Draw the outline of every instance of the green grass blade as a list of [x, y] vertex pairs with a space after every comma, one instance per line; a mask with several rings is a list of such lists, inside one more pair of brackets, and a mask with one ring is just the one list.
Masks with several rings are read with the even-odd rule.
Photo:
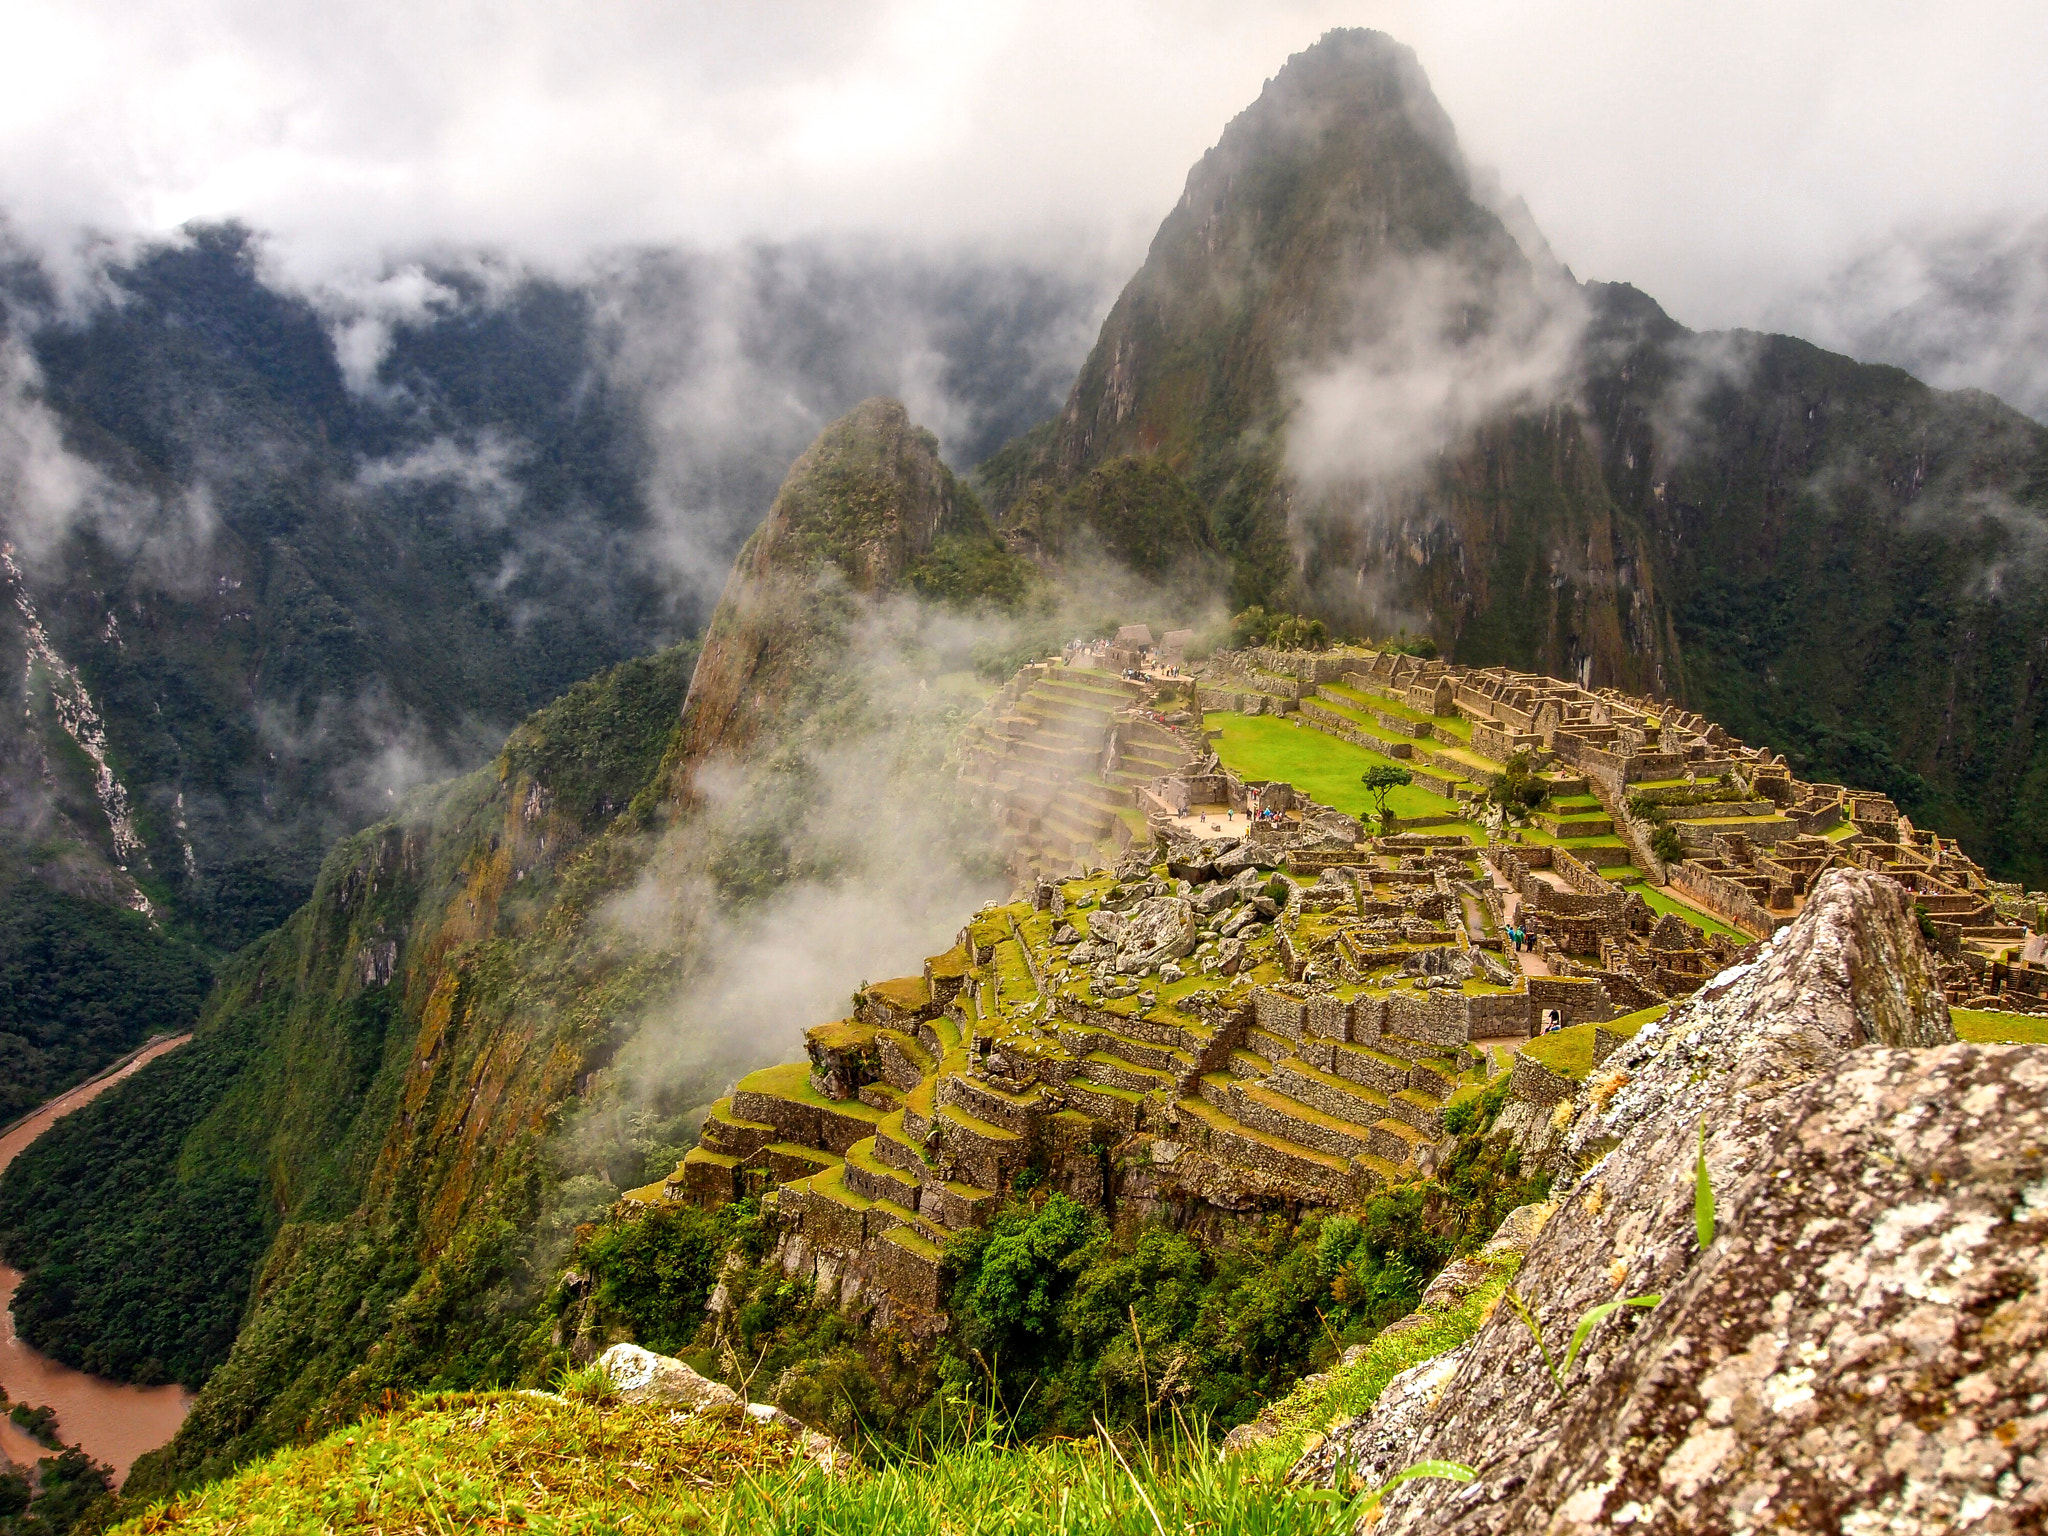
[[1424, 1460], [1405, 1468], [1367, 1495], [1358, 1512], [1362, 1515], [1377, 1507], [1381, 1500], [1396, 1487], [1408, 1481], [1425, 1478], [1449, 1480], [1468, 1484], [1478, 1476], [1473, 1468], [1457, 1462], [1434, 1460]]
[[1705, 1128], [1703, 1119], [1700, 1126], [1695, 1178], [1695, 1220], [1699, 1247], [1702, 1252], [1713, 1242], [1716, 1229], [1716, 1205], [1705, 1155]]
[[1583, 1345], [1593, 1329], [1610, 1314], [1624, 1307], [1654, 1307], [1662, 1300], [1661, 1294], [1652, 1293], [1624, 1299], [1595, 1306], [1582, 1315], [1571, 1338], [1561, 1373], [1568, 1376]]
[[1546, 1370], [1561, 1397], [1566, 1395], [1563, 1380], [1543, 1337], [1540, 1325], [1526, 1301], [1510, 1288], [1503, 1296], [1528, 1330], [1537, 1345]]

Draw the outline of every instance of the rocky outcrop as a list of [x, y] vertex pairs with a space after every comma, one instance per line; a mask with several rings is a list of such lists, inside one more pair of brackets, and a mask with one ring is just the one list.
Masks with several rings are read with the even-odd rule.
[[[1572, 1103], [1561, 1146], [1584, 1170], [1561, 1184], [1557, 1212], [1531, 1249], [1517, 1283], [1560, 1366], [1577, 1322], [1597, 1304], [1659, 1294], [1655, 1308], [1626, 1309], [1597, 1323], [1559, 1391], [1522, 1320], [1503, 1306], [1459, 1354], [1433, 1366], [1426, 1392], [1397, 1381], [1371, 1413], [1334, 1432], [1304, 1475], [1328, 1482], [1340, 1467], [1371, 1484], [1423, 1459], [1464, 1462], [1479, 1474], [1473, 1482], [1413, 1481], [1388, 1495], [1381, 1530], [1478, 1532], [1835, 1530], [1900, 1532], [2041, 1530], [2048, 1511], [2041, 1447], [2048, 1378], [2048, 1050], [1956, 1045], [1905, 895], [1892, 883], [1859, 871], [1826, 875], [1805, 913], [1751, 964], [1725, 973], [1688, 1004], [1620, 1049]], [[1704, 1152], [1716, 1230], [1703, 1250], [1698, 1240], [1695, 1167]]]
[[952, 475], [939, 458], [936, 438], [911, 422], [900, 402], [878, 398], [868, 400], [826, 429], [794, 464], [768, 515], [742, 548], [709, 628], [683, 711], [671, 782], [680, 800], [693, 800], [695, 770], [708, 757], [743, 752], [772, 724], [785, 719], [807, 673], [839, 661], [851, 598], [876, 598], [894, 589], [910, 564], [925, 555], [961, 501]]
[[614, 1391], [624, 1403], [666, 1405], [690, 1413], [723, 1406], [742, 1407], [745, 1400], [729, 1386], [705, 1378], [679, 1359], [660, 1355], [628, 1342], [610, 1346], [595, 1362], [611, 1380]]
[[852, 1466], [851, 1457], [833, 1438], [804, 1425], [771, 1404], [748, 1404], [743, 1396], [726, 1385], [705, 1378], [682, 1361], [623, 1342], [607, 1349], [595, 1363], [610, 1379], [614, 1393], [626, 1404], [666, 1406], [686, 1415], [724, 1408], [742, 1411], [756, 1423], [778, 1427], [800, 1438], [804, 1459], [828, 1474], [842, 1473]]

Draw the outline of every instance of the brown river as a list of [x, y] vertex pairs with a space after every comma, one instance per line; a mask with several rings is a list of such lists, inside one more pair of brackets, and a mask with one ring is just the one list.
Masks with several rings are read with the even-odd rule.
[[[169, 1441], [182, 1421], [194, 1395], [177, 1386], [136, 1387], [79, 1372], [41, 1355], [16, 1337], [10, 1307], [21, 1274], [12, 1268], [0, 1263], [0, 1385], [14, 1402], [54, 1408], [59, 1436], [113, 1467], [119, 1481], [138, 1456]], [[0, 1136], [0, 1170], [55, 1120], [85, 1104], [156, 1057], [186, 1042], [188, 1035], [154, 1043], [113, 1072], [61, 1094]], [[0, 1414], [0, 1453], [23, 1466], [51, 1453], [5, 1416]]]

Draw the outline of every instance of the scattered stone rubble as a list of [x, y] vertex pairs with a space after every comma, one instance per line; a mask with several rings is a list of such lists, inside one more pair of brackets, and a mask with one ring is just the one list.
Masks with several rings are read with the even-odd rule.
[[[1944, 987], [1958, 1005], [2048, 1013], [2048, 942], [2040, 934], [2048, 895], [1992, 880], [1947, 837], [1919, 829], [1884, 795], [1796, 778], [1782, 757], [1745, 744], [1695, 713], [1671, 705], [1500, 668], [1475, 670], [1381, 651], [1284, 652], [1219, 653], [1197, 676], [1200, 708], [1298, 715], [1309, 725], [1402, 761], [1422, 787], [1463, 803], [1459, 815], [1480, 817], [1484, 788], [1513, 755], [1524, 751], [1553, 788], [1549, 806], [1531, 818], [1539, 840], [1509, 837], [1497, 865], [1522, 897], [1527, 924], [1562, 960], [1561, 973], [1626, 972], [1662, 996], [1683, 996], [1733, 958], [1726, 949], [1642, 941], [1656, 921], [1616, 886], [1648, 874], [1674, 895], [1752, 938], [1764, 939], [1796, 917], [1817, 880], [1830, 868], [1865, 868], [1887, 875], [1908, 891], [1936, 937]], [[1649, 845], [1657, 823], [1675, 829], [1686, 852], [1667, 865]]]

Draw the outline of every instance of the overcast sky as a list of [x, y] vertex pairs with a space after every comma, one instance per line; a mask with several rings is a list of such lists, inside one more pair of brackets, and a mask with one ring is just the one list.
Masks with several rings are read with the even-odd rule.
[[325, 279], [431, 243], [488, 243], [550, 265], [625, 242], [717, 244], [745, 237], [847, 232], [940, 247], [966, 241], [1041, 259], [1099, 258], [1121, 273], [1135, 263], [1194, 160], [1288, 57], [1332, 25], [1377, 25], [1414, 46], [1472, 157], [1525, 197], [1558, 254], [1582, 276], [1635, 281], [1691, 325], [1752, 324], [1891, 231], [2048, 212], [2048, 8], [2026, 3], [1650, 3], [1646, 0], [1330, 3], [1289, 0], [890, 0], [881, 4], [498, 0], [0, 0], [10, 48], [0, 103], [0, 199], [17, 234], [48, 251], [89, 228], [119, 237], [166, 230], [189, 218], [236, 215], [274, 234], [280, 261], [303, 278]]

